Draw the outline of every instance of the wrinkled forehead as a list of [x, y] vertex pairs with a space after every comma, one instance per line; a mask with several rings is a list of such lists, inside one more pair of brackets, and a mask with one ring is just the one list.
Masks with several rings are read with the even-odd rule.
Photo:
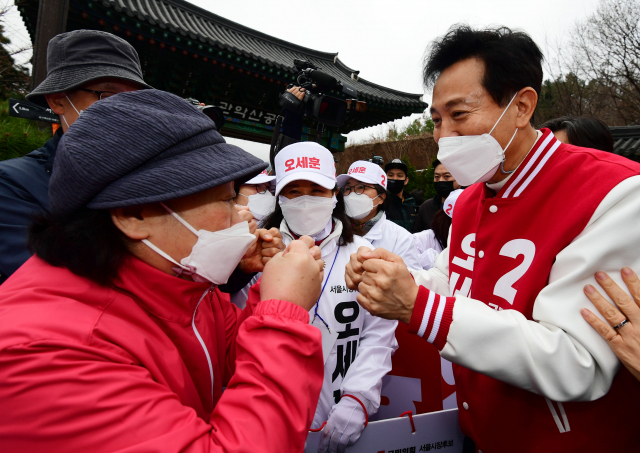
[[476, 106], [484, 102], [487, 98], [491, 99], [490, 95], [484, 87], [482, 83], [484, 75], [484, 62], [473, 58], [458, 62], [444, 70], [440, 75], [434, 85], [431, 113], [461, 105], [472, 106]]

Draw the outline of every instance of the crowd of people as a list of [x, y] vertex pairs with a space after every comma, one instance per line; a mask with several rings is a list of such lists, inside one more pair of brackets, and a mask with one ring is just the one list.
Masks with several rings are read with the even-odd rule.
[[275, 155], [274, 168], [225, 140], [210, 119], [185, 100], [145, 84], [137, 54], [125, 40], [101, 31], [79, 30], [58, 35], [48, 43], [48, 77], [26, 97], [49, 108], [61, 118], [61, 129], [41, 148], [21, 158], [0, 163], [0, 319], [0, 445], [3, 451], [253, 451], [302, 452], [309, 431], [321, 431], [320, 452], [345, 452], [356, 443], [381, 405], [382, 381], [399, 346], [395, 334], [400, 322], [453, 363], [460, 427], [468, 439], [464, 451], [491, 452], [637, 450], [640, 446], [635, 407], [640, 401], [640, 281], [632, 269], [640, 269], [640, 165], [611, 153], [614, 144], [606, 125], [589, 118], [562, 117], [535, 128], [532, 123], [542, 82], [542, 53], [528, 35], [505, 28], [480, 30], [458, 25], [429, 46], [424, 69], [425, 84], [434, 91], [431, 110], [439, 152], [433, 165], [435, 196], [419, 205], [407, 192], [408, 166], [398, 158], [381, 166], [369, 161], [354, 161], [345, 174], [337, 175], [333, 154], [317, 143], [294, 140]]

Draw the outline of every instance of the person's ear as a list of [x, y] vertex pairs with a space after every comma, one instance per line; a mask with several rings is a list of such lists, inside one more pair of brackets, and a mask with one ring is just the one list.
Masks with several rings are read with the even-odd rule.
[[377, 204], [380, 205], [386, 200], [386, 193], [382, 193], [378, 196], [380, 200], [381, 201]]
[[66, 99], [64, 93], [55, 93], [49, 94], [44, 95], [47, 102], [52, 111], [58, 115], [64, 115], [67, 104]]
[[518, 110], [516, 122], [516, 127], [521, 128], [528, 126], [536, 108], [538, 100], [538, 96], [535, 90], [529, 86], [521, 90], [517, 104]]
[[130, 239], [135, 240], [140, 240], [148, 238], [150, 234], [150, 217], [147, 208], [143, 205], [129, 207], [110, 209], [111, 218], [115, 226]]
[[409, 180], [408, 176], [407, 178], [406, 176], [404, 184], [406, 186], [408, 184]]

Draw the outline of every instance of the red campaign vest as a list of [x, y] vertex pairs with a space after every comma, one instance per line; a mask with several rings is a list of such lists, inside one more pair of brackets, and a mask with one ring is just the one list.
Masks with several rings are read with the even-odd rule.
[[[515, 309], [531, 320], [536, 296], [546, 286], [555, 257], [583, 231], [599, 204], [614, 187], [627, 178], [640, 174], [640, 165], [613, 154], [562, 144], [547, 129], [543, 129], [543, 135], [505, 186], [496, 194], [481, 183], [467, 188], [457, 201], [450, 243], [450, 280], [451, 294], [468, 295], [498, 310]], [[477, 448], [485, 453], [506, 452], [540, 452], [599, 451], [640, 452], [640, 385], [623, 366], [617, 374], [607, 395], [593, 402], [567, 402], [560, 405], [541, 396], [510, 385], [460, 366], [454, 365], [460, 425], [464, 433], [475, 440]]]

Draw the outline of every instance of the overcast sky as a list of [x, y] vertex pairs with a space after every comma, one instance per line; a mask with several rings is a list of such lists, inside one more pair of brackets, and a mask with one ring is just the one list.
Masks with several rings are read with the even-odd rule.
[[[451, 25], [462, 22], [478, 27], [502, 25], [527, 31], [546, 54], [546, 46], [566, 37], [575, 22], [583, 19], [595, 11], [598, 0], [460, 0], [451, 1], [419, 0], [324, 0], [320, 1], [250, 0], [221, 1], [217, 0], [190, 0], [193, 4], [226, 18], [270, 35], [307, 47], [326, 52], [339, 52], [339, 57], [348, 67], [360, 71], [361, 77], [378, 84], [408, 93], [424, 93], [421, 77], [421, 62], [424, 51], [429, 42], [445, 33]], [[17, 38], [26, 42], [28, 35], [16, 11], [8, 17], [8, 26]], [[383, 133], [385, 125], [353, 132], [348, 135], [348, 144]], [[228, 140], [265, 159], [268, 155], [268, 145], [259, 144], [230, 139]], [[424, 101], [431, 103], [430, 93], [425, 93]]]

